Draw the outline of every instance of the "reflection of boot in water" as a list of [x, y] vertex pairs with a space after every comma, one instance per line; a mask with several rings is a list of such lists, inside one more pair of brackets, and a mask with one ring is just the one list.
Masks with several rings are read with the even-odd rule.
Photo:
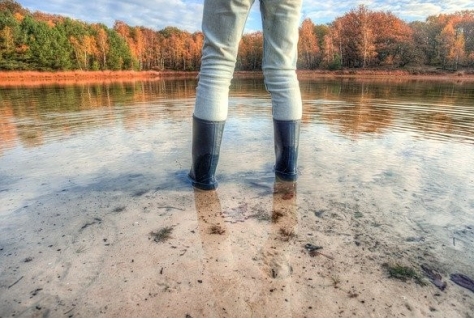
[[201, 191], [195, 189], [194, 194], [196, 208], [198, 220], [198, 227], [204, 253], [203, 268], [203, 284], [209, 284], [211, 293], [208, 299], [207, 305], [210, 306], [209, 312], [203, 315], [209, 317], [249, 317], [250, 315], [248, 308], [243, 298], [243, 293], [240, 289], [240, 279], [234, 269], [234, 264], [228, 230], [224, 223], [219, 199], [216, 191]]
[[[264, 276], [262, 288], [255, 299], [251, 300], [256, 310], [254, 315], [261, 317], [292, 317], [292, 274], [293, 270], [292, 266], [291, 253], [292, 243], [296, 234], [296, 227], [298, 219], [297, 215], [296, 196], [296, 183], [276, 181], [274, 185], [273, 201], [270, 232], [267, 240], [262, 248], [259, 258]], [[275, 299], [284, 301], [275, 303]]]
[[291, 275], [292, 269], [290, 262], [288, 261], [289, 249], [291, 247], [290, 242], [296, 235], [295, 227], [297, 223], [296, 206], [296, 183], [290, 182], [276, 181], [274, 186], [272, 216], [271, 218], [272, 226], [268, 241], [263, 251], [264, 265], [264, 270], [267, 275], [272, 278], [285, 278]]

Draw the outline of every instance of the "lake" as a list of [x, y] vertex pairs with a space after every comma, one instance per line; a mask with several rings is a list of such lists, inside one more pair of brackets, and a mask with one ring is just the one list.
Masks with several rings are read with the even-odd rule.
[[[273, 180], [274, 153], [270, 99], [260, 79], [235, 79], [233, 84], [217, 175], [219, 186], [217, 192], [194, 192], [186, 177], [190, 166], [191, 120], [197, 82], [193, 79], [70, 85], [0, 86], [0, 317], [65, 316], [96, 317], [213, 317], [331, 317], [372, 316], [383, 317], [474, 316], [474, 292], [456, 284], [449, 276], [460, 273], [474, 279], [474, 82], [394, 79], [326, 79], [302, 80], [303, 118], [301, 129], [299, 163], [300, 176], [297, 184], [280, 185]], [[447, 287], [441, 291], [425, 269], [430, 269]]]

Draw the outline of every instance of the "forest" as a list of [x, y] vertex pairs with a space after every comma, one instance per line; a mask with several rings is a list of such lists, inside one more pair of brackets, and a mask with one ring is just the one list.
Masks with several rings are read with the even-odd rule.
[[[191, 33], [172, 26], [157, 30], [141, 26], [132, 26], [117, 20], [112, 28], [100, 23], [89, 23], [57, 15], [29, 11], [13, 0], [0, 0], [0, 70], [35, 70], [46, 71], [89, 70], [160, 70], [199, 71], [203, 36], [201, 32]], [[390, 12], [373, 11], [363, 4], [328, 24], [318, 25], [307, 19], [302, 22], [300, 29], [298, 68], [303, 70], [357, 68], [405, 69], [431, 67], [445, 70], [474, 69], [474, 10], [430, 16], [424, 21], [405, 22]], [[261, 69], [263, 37], [261, 32], [244, 34], [240, 44], [236, 70], [249, 71]]]

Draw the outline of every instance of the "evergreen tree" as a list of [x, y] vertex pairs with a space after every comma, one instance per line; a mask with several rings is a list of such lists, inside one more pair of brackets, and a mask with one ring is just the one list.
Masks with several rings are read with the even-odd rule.
[[112, 30], [108, 30], [109, 50], [106, 58], [107, 62], [107, 69], [116, 70], [121, 70], [132, 69], [133, 65], [132, 60], [130, 49], [127, 45], [126, 41], [121, 37], [120, 37], [116, 31]]

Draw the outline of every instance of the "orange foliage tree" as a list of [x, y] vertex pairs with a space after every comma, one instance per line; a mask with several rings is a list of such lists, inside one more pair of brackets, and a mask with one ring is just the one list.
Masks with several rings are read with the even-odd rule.
[[319, 52], [318, 39], [315, 31], [316, 25], [308, 18], [303, 21], [301, 26], [299, 30], [298, 55], [298, 61], [299, 59], [298, 67], [305, 69], [314, 69], [318, 66]]
[[239, 51], [236, 68], [239, 70], [260, 70], [262, 66], [263, 50], [263, 32], [253, 32], [243, 36], [241, 41], [239, 45]]

